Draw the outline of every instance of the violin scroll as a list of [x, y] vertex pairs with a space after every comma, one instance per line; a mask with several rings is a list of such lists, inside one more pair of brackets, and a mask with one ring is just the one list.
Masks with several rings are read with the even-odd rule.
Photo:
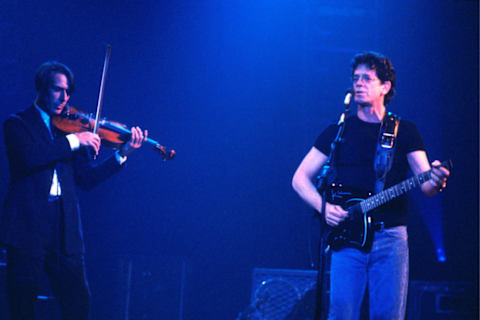
[[153, 148], [154, 150], [161, 154], [163, 161], [170, 160], [171, 160], [175, 157], [176, 153], [175, 150], [168, 150], [163, 146], [159, 144], [157, 144], [153, 146]]

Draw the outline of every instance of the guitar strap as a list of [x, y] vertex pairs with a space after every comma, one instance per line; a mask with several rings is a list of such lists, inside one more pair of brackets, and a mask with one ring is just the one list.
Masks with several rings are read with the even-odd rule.
[[401, 118], [391, 112], [387, 112], [383, 119], [379, 133], [378, 140], [374, 162], [374, 167], [376, 175], [376, 180], [374, 192], [376, 194], [382, 191], [386, 181], [386, 177], [392, 166], [398, 130], [400, 119]]

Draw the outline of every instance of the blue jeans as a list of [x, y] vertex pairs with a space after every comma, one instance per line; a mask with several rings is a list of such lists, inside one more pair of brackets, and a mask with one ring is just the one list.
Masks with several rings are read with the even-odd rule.
[[403, 320], [405, 316], [406, 302], [408, 283], [408, 240], [406, 226], [399, 226], [375, 232], [372, 248], [370, 252], [365, 252], [352, 248], [346, 248], [332, 253], [330, 272], [330, 300], [329, 319], [344, 320], [359, 319], [361, 306], [365, 290], [368, 284], [369, 296], [369, 311], [370, 319]]

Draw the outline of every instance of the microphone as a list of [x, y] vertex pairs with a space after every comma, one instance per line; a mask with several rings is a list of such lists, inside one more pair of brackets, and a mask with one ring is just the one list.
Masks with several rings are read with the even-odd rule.
[[344, 100], [344, 105], [345, 109], [344, 113], [342, 113], [340, 118], [338, 122], [338, 126], [339, 125], [343, 124], [344, 121], [346, 116], [350, 111], [350, 106], [351, 100], [354, 94], [353, 90], [350, 88], [346, 90], [346, 94]]
[[345, 106], [349, 106], [351, 102], [351, 100], [354, 94], [353, 90], [350, 87], [348, 90], [347, 88], [346, 94], [344, 100], [344, 104]]

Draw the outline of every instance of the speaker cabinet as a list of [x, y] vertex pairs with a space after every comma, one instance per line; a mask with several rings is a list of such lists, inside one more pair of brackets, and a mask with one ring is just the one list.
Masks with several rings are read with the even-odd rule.
[[312, 270], [294, 270], [274, 269], [256, 268], [253, 272], [251, 298], [249, 310], [249, 317], [243, 317], [247, 319], [284, 320], [291, 317], [292, 311], [297, 308], [300, 304], [306, 307], [306, 313], [313, 318], [313, 314], [315, 305], [317, 272]]
[[410, 281], [407, 311], [408, 320], [421, 320], [425, 319], [434, 320], [463, 320], [478, 319], [478, 287], [473, 283], [455, 282]]
[[0, 315], [4, 315], [8, 318], [8, 309], [6, 293], [6, 250], [0, 247]]

